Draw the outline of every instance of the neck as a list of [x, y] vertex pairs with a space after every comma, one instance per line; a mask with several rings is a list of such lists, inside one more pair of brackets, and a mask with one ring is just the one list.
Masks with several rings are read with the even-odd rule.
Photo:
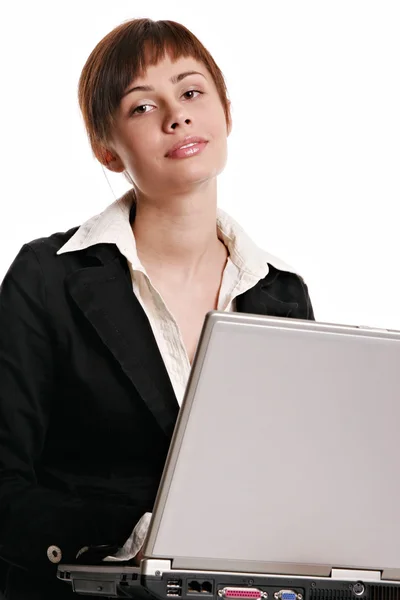
[[132, 227], [135, 238], [139, 258], [147, 271], [161, 273], [168, 269], [168, 276], [173, 276], [175, 280], [187, 283], [207, 272], [211, 262], [217, 260], [227, 253], [225, 247], [218, 237], [216, 223], [217, 211], [216, 182], [209, 189], [185, 194], [159, 198], [147, 198], [137, 193], [137, 204], [135, 220]]

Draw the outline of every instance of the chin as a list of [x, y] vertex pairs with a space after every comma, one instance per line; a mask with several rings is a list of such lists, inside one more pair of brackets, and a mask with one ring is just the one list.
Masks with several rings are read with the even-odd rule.
[[216, 171], [215, 169], [210, 170], [198, 170], [186, 175], [185, 177], [181, 177], [177, 183], [180, 188], [192, 185], [200, 184], [204, 184], [212, 181], [216, 178], [220, 171]]
[[223, 160], [219, 157], [213, 161], [208, 160], [202, 163], [201, 160], [191, 162], [191, 159], [185, 159], [181, 162], [187, 164], [181, 164], [179, 169], [179, 182], [199, 182], [214, 178], [222, 172], [226, 164], [226, 158]]

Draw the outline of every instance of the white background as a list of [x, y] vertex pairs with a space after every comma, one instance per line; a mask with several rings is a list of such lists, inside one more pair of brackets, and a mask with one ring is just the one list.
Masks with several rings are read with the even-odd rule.
[[193, 31], [211, 52], [225, 76], [233, 109], [233, 131], [229, 139], [229, 162], [219, 181], [219, 205], [237, 219], [258, 244], [296, 268], [307, 281], [317, 320], [348, 324], [364, 324], [400, 329], [398, 258], [398, 222], [400, 191], [400, 1], [339, 0], [209, 1], [198, 2], [154, 0], [150, 2], [84, 0], [76, 3], [15, 1], [2, 4], [0, 15], [1, 121], [0, 281], [24, 242], [72, 227], [101, 211], [129, 187], [123, 176], [104, 171], [91, 154], [77, 104], [77, 84], [82, 67], [94, 46], [114, 27], [133, 17], [177, 20]]

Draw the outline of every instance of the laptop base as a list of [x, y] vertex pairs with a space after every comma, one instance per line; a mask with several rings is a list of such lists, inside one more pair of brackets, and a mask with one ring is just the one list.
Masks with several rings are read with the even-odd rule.
[[330, 600], [400, 600], [400, 582], [361, 581], [336, 580], [329, 577], [319, 578], [296, 577], [269, 575], [237, 574], [233, 573], [173, 571], [169, 573], [164, 573], [159, 577], [142, 575], [141, 580], [143, 585], [153, 597], [163, 600], [170, 600], [176, 598], [180, 600]]
[[103, 596], [107, 598], [135, 598], [139, 600], [150, 600], [154, 598], [161, 600], [327, 600], [400, 600], [400, 582], [361, 580], [340, 580], [329, 577], [308, 577], [255, 574], [243, 574], [213, 571], [166, 571], [153, 575], [140, 574], [140, 569], [132, 567], [108, 566], [60, 565], [58, 571], [58, 578], [71, 585], [77, 594], [91, 596]]

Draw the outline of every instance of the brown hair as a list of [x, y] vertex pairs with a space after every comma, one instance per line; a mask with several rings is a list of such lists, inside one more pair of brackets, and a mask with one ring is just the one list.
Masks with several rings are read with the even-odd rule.
[[227, 125], [231, 122], [229, 103], [224, 76], [211, 55], [193, 33], [177, 22], [165, 20], [154, 21], [149, 18], [130, 20], [116, 27], [99, 42], [91, 53], [85, 64], [80, 77], [78, 89], [78, 99], [91, 147], [96, 158], [103, 162], [107, 143], [110, 139], [117, 108], [127, 87], [135, 78], [143, 76], [147, 66], [155, 65], [169, 52], [173, 60], [183, 57], [191, 56], [205, 65], [213, 79], [224, 109]]

